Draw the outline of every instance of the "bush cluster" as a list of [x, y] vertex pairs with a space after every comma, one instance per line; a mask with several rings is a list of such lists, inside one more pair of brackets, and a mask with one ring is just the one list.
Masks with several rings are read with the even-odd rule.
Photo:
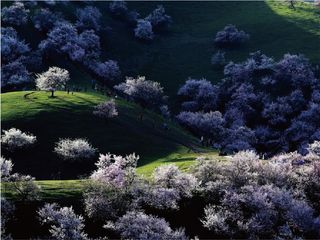
[[320, 85], [313, 72], [312, 67], [307, 59], [301, 55], [286, 54], [278, 61], [259, 52], [255, 52], [245, 61], [241, 63], [235, 63], [231, 62], [224, 67], [224, 80], [215, 85], [205, 80], [189, 80], [179, 89], [178, 94], [181, 98], [183, 111], [177, 116], [179, 122], [198, 135], [206, 137], [211, 144], [225, 152], [230, 153], [247, 149], [256, 149], [260, 154], [273, 155], [277, 153], [298, 150], [302, 153], [306, 153], [306, 145], [315, 140], [320, 140], [320, 118], [320, 97]]

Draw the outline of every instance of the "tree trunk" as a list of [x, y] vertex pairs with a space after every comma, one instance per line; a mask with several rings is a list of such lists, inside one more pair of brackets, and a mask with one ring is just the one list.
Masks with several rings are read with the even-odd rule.
[[54, 97], [54, 91], [52, 89], [51, 93], [51, 97]]

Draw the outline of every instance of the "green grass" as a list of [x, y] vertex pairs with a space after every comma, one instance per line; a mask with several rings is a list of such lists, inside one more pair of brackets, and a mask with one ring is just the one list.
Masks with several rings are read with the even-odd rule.
[[106, 96], [90, 93], [76, 93], [72, 95], [61, 91], [56, 93], [56, 98], [49, 98], [50, 93], [42, 92], [34, 92], [25, 99], [24, 94], [31, 92], [14, 92], [1, 94], [2, 128], [7, 129], [14, 127], [33, 134], [37, 136], [37, 144], [32, 148], [11, 153], [3, 150], [5, 157], [11, 158], [15, 164], [14, 171], [33, 175], [38, 179], [73, 179], [85, 176], [94, 169], [94, 161], [70, 162], [59, 159], [53, 152], [55, 143], [61, 138], [85, 138], [102, 153], [129, 154], [134, 152], [140, 156], [139, 167], [159, 159], [165, 159], [173, 153], [185, 154], [192, 149], [198, 149], [197, 140], [183, 130], [173, 122], [169, 122], [169, 131], [163, 130], [162, 125], [164, 120], [161, 116], [149, 111], [145, 111], [143, 122], [138, 118], [141, 108], [137, 105], [120, 99], [116, 101], [119, 113], [119, 117], [108, 121], [108, 122], [93, 115], [92, 112], [95, 105], [107, 99]]
[[[43, 180], [35, 182], [41, 187], [40, 196], [40, 201], [49, 200], [64, 199], [73, 198], [77, 198], [81, 197], [85, 188], [88, 183], [88, 180]], [[137, 172], [139, 176], [146, 178], [150, 178], [154, 169], [159, 166], [165, 164], [174, 164], [178, 166], [181, 170], [185, 171], [189, 171], [191, 166], [194, 164], [196, 158], [200, 156], [213, 158], [214, 159], [221, 160], [225, 158], [218, 156], [217, 152], [213, 152], [193, 153], [173, 153], [165, 157], [149, 163], [145, 165], [138, 167]], [[1, 190], [4, 197], [11, 199], [17, 199], [17, 194], [12, 188], [11, 183], [1, 183]]]
[[268, 1], [268, 6], [277, 14], [281, 16], [286, 20], [291, 23], [304, 30], [320, 37], [320, 7], [315, 7], [313, 3], [300, 2], [296, 2], [294, 6], [295, 6], [295, 10], [288, 8], [288, 2], [287, 4], [280, 1]]
[[[44, 180], [35, 182], [41, 187], [40, 194], [40, 200], [52, 200], [59, 199], [74, 198], [81, 197], [84, 189], [85, 189], [86, 180]], [[1, 190], [3, 196], [9, 199], [17, 199], [17, 195], [16, 191], [12, 188], [11, 183], [1, 183]]]

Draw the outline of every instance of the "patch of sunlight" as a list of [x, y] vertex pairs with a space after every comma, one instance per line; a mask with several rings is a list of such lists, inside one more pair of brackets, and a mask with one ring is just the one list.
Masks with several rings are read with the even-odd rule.
[[279, 15], [283, 17], [288, 21], [305, 30], [320, 37], [320, 7], [311, 2], [306, 2], [300, 1], [295, 3], [295, 10], [288, 5], [290, 4], [286, 1], [267, 1], [266, 3], [270, 8], [274, 12]]

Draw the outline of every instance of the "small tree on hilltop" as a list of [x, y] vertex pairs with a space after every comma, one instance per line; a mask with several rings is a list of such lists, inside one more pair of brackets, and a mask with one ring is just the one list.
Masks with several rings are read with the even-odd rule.
[[51, 91], [51, 97], [54, 97], [54, 91], [55, 91], [60, 88], [65, 87], [67, 82], [70, 80], [69, 72], [67, 70], [56, 67], [50, 67], [49, 70], [41, 74], [37, 74], [36, 85], [40, 90], [49, 91]]

